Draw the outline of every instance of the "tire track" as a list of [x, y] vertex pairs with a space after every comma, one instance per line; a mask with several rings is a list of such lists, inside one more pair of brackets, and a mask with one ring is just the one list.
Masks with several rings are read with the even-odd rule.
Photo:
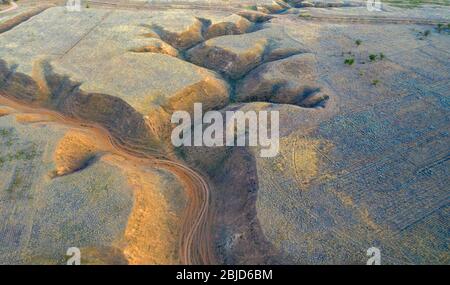
[[414, 18], [388, 17], [380, 16], [382, 17], [358, 16], [359, 17], [351, 16], [333, 16], [317, 15], [315, 16], [310, 15], [299, 18], [299, 19], [310, 21], [321, 21], [325, 22], [346, 23], [376, 24], [392, 24], [415, 25], [436, 25], [440, 23], [445, 22], [445, 20], [434, 20]]
[[8, 8], [4, 10], [0, 11], [0, 14], [6, 13], [14, 10], [18, 8], [18, 6], [15, 2], [11, 2], [11, 7]]
[[39, 14], [52, 7], [56, 7], [53, 5], [44, 5], [44, 6], [36, 8], [28, 12], [23, 13], [16, 16], [2, 23], [0, 23], [0, 34], [1, 34], [8, 31], [25, 22], [31, 18]]
[[211, 191], [208, 183], [201, 175], [191, 168], [176, 160], [170, 159], [163, 154], [160, 155], [150, 154], [125, 146], [109, 133], [103, 126], [93, 123], [82, 121], [76, 118], [65, 116], [58, 112], [43, 108], [38, 106], [26, 105], [14, 99], [11, 99], [3, 94], [0, 94], [0, 104], [6, 106], [25, 112], [30, 112], [48, 116], [55, 119], [54, 121], [80, 129], [87, 129], [96, 134], [99, 138], [107, 142], [107, 147], [110, 152], [128, 159], [133, 160], [142, 165], [148, 164], [149, 166], [161, 168], [169, 171], [175, 175], [185, 184], [187, 196], [189, 197], [187, 206], [182, 217], [182, 224], [179, 255], [181, 263], [186, 264], [212, 264], [216, 263], [214, 251], [212, 244], [210, 227], [212, 219], [211, 202], [212, 204]]

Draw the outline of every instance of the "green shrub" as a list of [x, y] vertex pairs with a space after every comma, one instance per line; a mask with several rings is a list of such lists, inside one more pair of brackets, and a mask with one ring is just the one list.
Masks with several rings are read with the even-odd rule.
[[354, 58], [347, 58], [346, 60], [345, 58], [344, 64], [346, 64], [350, 66], [354, 64]]
[[243, 8], [247, 10], [257, 11], [257, 6], [255, 5], [250, 5]]
[[449, 32], [450, 32], [450, 22], [449, 24], [439, 23], [438, 22], [436, 29], [438, 33], [440, 33], [444, 31]]

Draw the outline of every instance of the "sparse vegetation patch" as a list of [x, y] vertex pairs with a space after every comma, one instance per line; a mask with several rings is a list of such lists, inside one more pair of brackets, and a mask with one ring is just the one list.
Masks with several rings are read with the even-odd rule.
[[439, 33], [445, 33], [450, 34], [450, 23], [445, 24], [443, 23], [438, 23], [436, 27], [436, 31]]
[[13, 161], [21, 160], [24, 161], [28, 161], [33, 159], [39, 154], [34, 145], [29, 147], [24, 149], [22, 149], [14, 153], [5, 155], [0, 157], [0, 166], [1, 166], [5, 163]]
[[385, 57], [384, 53], [380, 52], [379, 54], [370, 54], [369, 57], [369, 61], [371, 62], [375, 62], [377, 60], [381, 60], [385, 59]]
[[352, 57], [350, 58], [345, 59], [344, 64], [348, 65], [350, 66], [354, 64], [355, 59]]
[[[418, 31], [416, 35], [417, 36], [419, 40], [423, 40], [428, 37], [431, 33], [431, 31], [430, 30], [427, 30], [423, 31]], [[413, 31], [416, 31], [414, 28]]]

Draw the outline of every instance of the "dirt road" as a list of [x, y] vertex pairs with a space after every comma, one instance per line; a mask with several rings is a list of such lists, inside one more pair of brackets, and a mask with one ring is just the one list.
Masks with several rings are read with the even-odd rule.
[[0, 10], [0, 14], [9, 12], [14, 10], [18, 8], [18, 6], [15, 2], [11, 2], [10, 7], [3, 10]]
[[215, 264], [215, 259], [212, 243], [210, 227], [212, 219], [211, 198], [211, 191], [208, 182], [197, 172], [176, 159], [162, 158], [164, 155], [156, 156], [152, 154], [150, 155], [138, 150], [134, 151], [132, 147], [125, 146], [115, 138], [104, 128], [100, 125], [82, 121], [78, 119], [65, 116], [57, 112], [37, 106], [26, 105], [20, 102], [6, 97], [0, 93], [0, 105], [7, 106], [25, 113], [31, 113], [38, 114], [54, 118], [56, 122], [81, 129], [88, 130], [95, 135], [95, 139], [102, 142], [106, 149], [113, 154], [121, 156], [129, 160], [134, 160], [141, 165], [147, 165], [167, 170], [177, 176], [184, 185], [188, 201], [182, 220], [182, 224], [179, 255], [181, 264]]

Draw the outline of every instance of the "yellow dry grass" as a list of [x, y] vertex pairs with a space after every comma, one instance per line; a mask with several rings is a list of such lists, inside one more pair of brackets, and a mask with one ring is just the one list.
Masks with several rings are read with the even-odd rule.
[[23, 124], [32, 123], [45, 122], [52, 121], [53, 119], [51, 116], [47, 115], [38, 114], [32, 113], [20, 113], [15, 116], [16, 121]]
[[1, 108], [0, 106], [0, 117], [5, 116], [11, 114], [12, 111], [11, 110], [6, 108]]
[[[175, 213], [170, 211], [168, 203], [160, 190], [166, 187], [155, 169], [147, 165], [141, 165], [136, 161], [127, 159], [117, 154], [110, 154], [102, 157], [102, 161], [119, 167], [127, 177], [129, 185], [133, 188], [134, 202], [124, 234], [124, 243], [119, 242], [121, 248], [126, 259], [129, 264], [175, 264], [179, 262], [178, 251], [179, 232], [181, 225], [180, 217]], [[100, 139], [96, 139], [93, 133], [76, 130], [71, 130], [59, 141], [54, 157], [56, 165], [56, 175], [63, 175], [68, 174], [80, 168], [96, 153], [111, 149]]]
[[82, 131], [76, 130], [71, 130], [65, 134], [65, 135], [58, 143], [54, 156], [56, 167], [55, 174], [59, 176], [68, 174], [79, 169], [98, 152], [100, 148], [95, 141], [95, 138]]
[[292, 170], [297, 182], [302, 189], [308, 189], [308, 185], [314, 180], [320, 179], [321, 180], [326, 180], [331, 178], [329, 174], [320, 172], [320, 168], [321, 162], [324, 158], [318, 149], [323, 149], [324, 152], [328, 152], [332, 146], [329, 142], [321, 140], [304, 137], [289, 137], [281, 139], [281, 146], [286, 145], [292, 156], [291, 160], [292, 164], [289, 166]]
[[[179, 253], [179, 245], [182, 220], [181, 215], [184, 204], [174, 209], [170, 208], [176, 202], [167, 200], [164, 192], [168, 190], [179, 189], [174, 198], [181, 203], [185, 203], [186, 199], [182, 193], [183, 185], [170, 170], [158, 170], [152, 160], [133, 156], [112, 144], [110, 138], [103, 130], [97, 129], [92, 125], [83, 124], [63, 118], [45, 110], [37, 109], [31, 112], [27, 106], [21, 106], [5, 99], [0, 103], [7, 102], [12, 107], [0, 106], [0, 114], [7, 114], [14, 113], [17, 121], [30, 123], [37, 122], [59, 124], [67, 131], [57, 143], [53, 155], [55, 166], [54, 176], [68, 175], [86, 166], [93, 157], [102, 154], [101, 161], [119, 168], [126, 176], [129, 184], [133, 190], [134, 198], [133, 208], [128, 218], [128, 222], [122, 237], [118, 238], [113, 245], [107, 245], [108, 249], [99, 251], [94, 246], [89, 252], [89, 258], [92, 263], [167, 264], [176, 264], [180, 262]], [[121, 259], [123, 255], [126, 260]]]
[[315, 140], [297, 138], [294, 143], [295, 147], [292, 153], [293, 157], [292, 159], [293, 163], [293, 167], [298, 181], [303, 185], [308, 184], [313, 178], [317, 176], [318, 172], [318, 155], [315, 147], [318, 147], [319, 142]]
[[123, 253], [129, 264], [179, 264], [178, 248], [179, 234], [181, 226], [181, 221], [179, 216], [171, 210], [167, 201], [160, 191], [164, 186], [160, 178], [154, 170], [141, 168], [131, 164], [118, 157], [107, 157], [114, 163], [121, 166], [128, 178], [128, 183], [134, 188], [134, 205], [128, 221], [124, 236], [125, 242]]
[[150, 45], [131, 49], [131, 51], [141, 53], [147, 52], [165, 54], [174, 57], [178, 57], [179, 55], [178, 51], [174, 48], [169, 45], [162, 42], [160, 43], [155, 43], [155, 45]]

